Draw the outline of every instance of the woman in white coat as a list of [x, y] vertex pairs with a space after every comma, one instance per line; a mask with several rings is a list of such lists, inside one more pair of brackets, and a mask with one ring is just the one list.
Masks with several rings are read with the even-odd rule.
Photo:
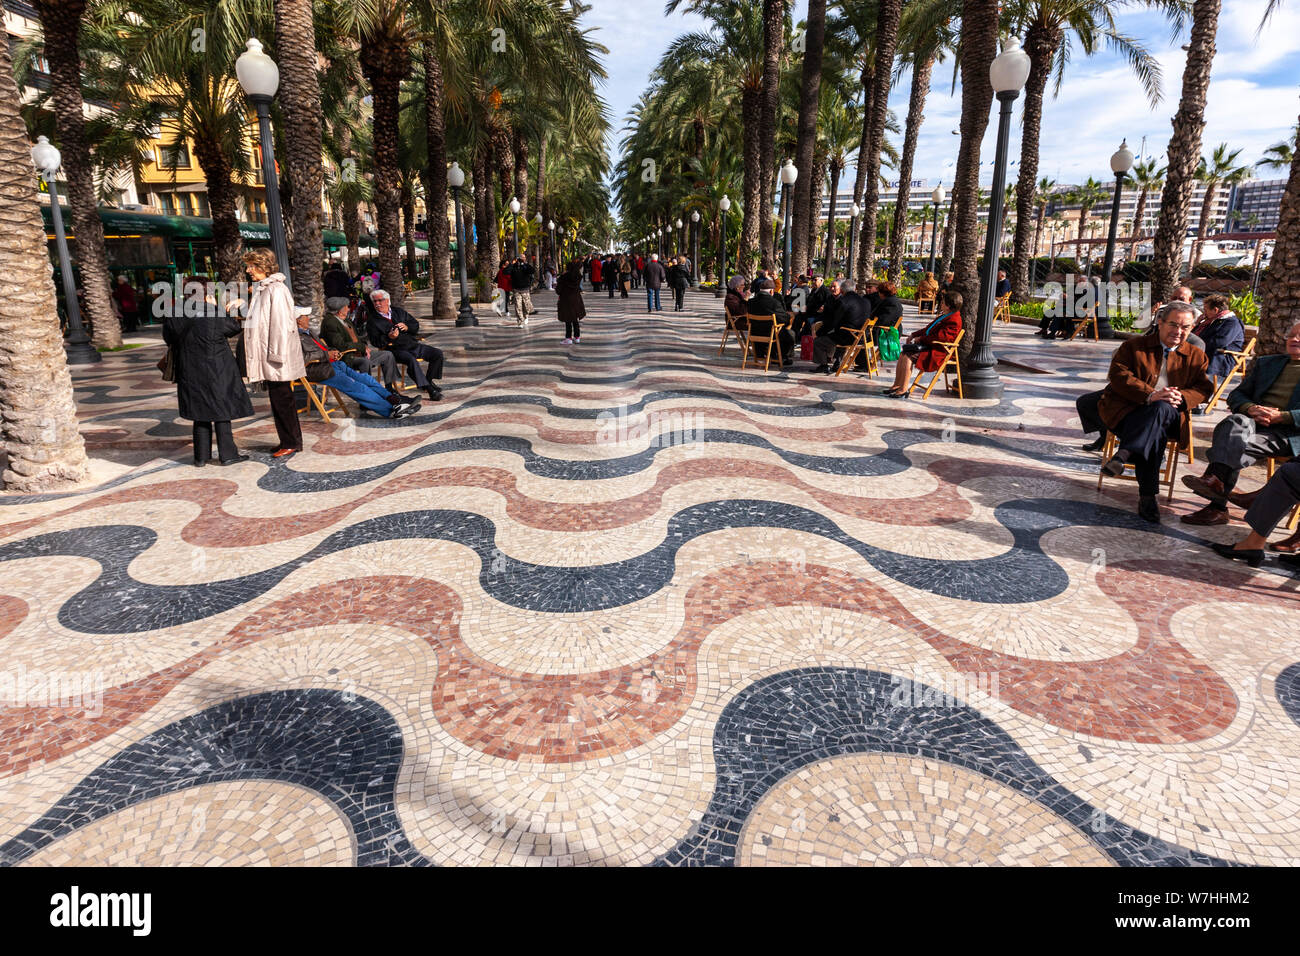
[[306, 372], [294, 311], [292, 295], [272, 249], [256, 248], [246, 252], [242, 259], [254, 285], [244, 325], [244, 349], [248, 382], [265, 381], [280, 445], [273, 452], [273, 457], [283, 457], [302, 450], [302, 436], [292, 389], [293, 382], [305, 376]]

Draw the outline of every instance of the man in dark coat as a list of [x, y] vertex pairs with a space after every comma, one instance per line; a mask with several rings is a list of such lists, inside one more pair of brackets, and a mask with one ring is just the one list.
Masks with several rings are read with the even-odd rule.
[[565, 337], [563, 344], [580, 343], [580, 320], [586, 315], [582, 289], [582, 267], [576, 259], [566, 272], [560, 276], [556, 283], [557, 303], [557, 319], [565, 324]]
[[324, 293], [325, 297], [348, 297], [351, 289], [351, 282], [347, 274], [337, 260], [332, 262], [329, 268], [324, 274], [323, 279]]
[[328, 344], [310, 332], [310, 309], [300, 308], [297, 318], [307, 381], [323, 383], [355, 400], [361, 407], [385, 418], [400, 419], [414, 414], [420, 407], [419, 399], [407, 399], [381, 387], [372, 376], [354, 370], [347, 366], [339, 352], [329, 348]]
[[828, 375], [833, 371], [830, 362], [837, 348], [846, 347], [852, 343], [857, 333], [871, 317], [871, 308], [866, 298], [858, 294], [853, 280], [844, 280], [840, 285], [840, 296], [836, 299], [832, 315], [824, 321], [818, 336], [814, 341], [813, 360], [818, 365], [813, 371]]
[[231, 420], [253, 416], [253, 409], [237, 363], [228, 340], [240, 334], [241, 326], [235, 317], [219, 312], [214, 299], [205, 314], [197, 316], [173, 315], [164, 320], [163, 338], [172, 351], [180, 416], [193, 421], [194, 465], [202, 468], [211, 458], [213, 433], [215, 428], [220, 464], [229, 465], [247, 460], [248, 456], [240, 453], [233, 439]]
[[[390, 296], [381, 289], [372, 293], [367, 330], [372, 345], [391, 351], [398, 362], [407, 365], [418, 387], [425, 388], [432, 402], [442, 399], [442, 392], [434, 382], [442, 377], [444, 358], [442, 351], [419, 340], [417, 335], [420, 324], [404, 309], [392, 305]], [[427, 373], [421, 370], [418, 363], [421, 358], [427, 360]]]
[[1241, 351], [1244, 346], [1245, 334], [1243, 323], [1231, 310], [1229, 301], [1225, 295], [1213, 294], [1206, 297], [1203, 304], [1202, 318], [1194, 329], [1193, 334], [1201, 339], [1209, 364], [1209, 374], [1216, 378], [1225, 377], [1235, 366], [1235, 357], [1227, 354], [1225, 350]]
[[[758, 291], [747, 303], [747, 323], [751, 334], [765, 337], [771, 333], [771, 320], [753, 319], [754, 316], [773, 315], [778, 323], [784, 326], [778, 333], [778, 347], [783, 367], [793, 365], [793, 353], [794, 339], [789, 327], [790, 323], [789, 316], [784, 306], [774, 294], [775, 282], [771, 279], [764, 279]], [[755, 343], [755, 356], [757, 359], [759, 343]]]
[[391, 392], [397, 379], [396, 362], [391, 352], [371, 346], [359, 335], [347, 318], [350, 303], [346, 297], [330, 297], [325, 300], [325, 314], [320, 327], [320, 337], [331, 349], [343, 354], [343, 361], [354, 370], [373, 375], [378, 368], [384, 384]]
[[661, 310], [660, 297], [660, 291], [666, 279], [666, 273], [664, 267], [659, 263], [657, 254], [652, 254], [650, 261], [645, 266], [643, 276], [647, 293], [647, 312]]

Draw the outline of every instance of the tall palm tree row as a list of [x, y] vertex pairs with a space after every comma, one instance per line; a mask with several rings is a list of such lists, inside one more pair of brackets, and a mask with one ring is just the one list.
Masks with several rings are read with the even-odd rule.
[[[25, 124], [20, 114], [20, 101], [8, 43], [0, 44], [0, 275], [8, 277], [11, 288], [0, 300], [0, 451], [5, 459], [0, 488], [31, 493], [42, 492], [82, 481], [88, 476], [84, 441], [79, 433], [71, 381], [58, 320], [54, 287], [48, 275], [48, 256]], [[15, 294], [17, 277], [22, 277], [21, 295]]]
[[1151, 192], [1162, 188], [1166, 167], [1158, 166], [1156, 159], [1145, 159], [1135, 164], [1129, 175], [1133, 187], [1138, 190], [1133, 222], [1132, 240], [1129, 252], [1130, 258], [1135, 257], [1142, 235], [1147, 201]]
[[[875, 258], [876, 244], [876, 221], [879, 196], [881, 156], [888, 113], [888, 96], [892, 83], [892, 67], [901, 17], [902, 0], [878, 0], [874, 39], [875, 70], [870, 115], [863, 120], [870, 123], [866, 138], [865, 161], [866, 169], [856, 269], [859, 275], [870, 275]], [[863, 153], [859, 152], [859, 163], [864, 162]]]
[[1196, 238], [1189, 260], [1189, 268], [1194, 269], [1201, 261], [1201, 247], [1208, 233], [1211, 214], [1220, 186], [1236, 184], [1249, 176], [1250, 168], [1237, 163], [1241, 149], [1229, 152], [1227, 143], [1220, 143], [1208, 159], [1202, 157], [1196, 171], [1196, 180], [1206, 186], [1200, 211]]
[[[798, 120], [798, 137], [795, 161], [796, 168], [813, 173], [817, 142], [817, 124], [820, 112], [823, 53], [826, 22], [826, 0], [809, 0], [807, 17], [805, 22]], [[807, 269], [812, 252], [820, 202], [819, 194], [814, 206], [814, 192], [820, 193], [820, 177], [814, 174], [800, 177], [796, 182], [794, 192], [792, 270], [799, 274]]]
[[1075, 254], [1076, 260], [1083, 261], [1082, 245], [1088, 225], [1089, 215], [1094, 206], [1108, 197], [1110, 193], [1108, 187], [1089, 176], [1085, 182], [1067, 192], [1065, 199], [1069, 204], [1077, 204], [1080, 210]]

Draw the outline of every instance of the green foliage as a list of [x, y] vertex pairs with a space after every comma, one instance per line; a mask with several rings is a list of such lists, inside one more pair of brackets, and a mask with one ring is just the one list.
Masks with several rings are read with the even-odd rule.
[[1009, 307], [1011, 314], [1041, 320], [1044, 313], [1044, 304], [1041, 302], [1028, 302], [1022, 303], [1010, 302]]
[[1199, 263], [1192, 272], [1193, 277], [1201, 278], [1235, 280], [1249, 280], [1252, 276], [1252, 268], [1248, 266], [1231, 266], [1225, 267]]
[[1260, 310], [1259, 305], [1252, 292], [1247, 291], [1230, 297], [1230, 308], [1242, 321], [1246, 325], [1258, 327], [1260, 318]]

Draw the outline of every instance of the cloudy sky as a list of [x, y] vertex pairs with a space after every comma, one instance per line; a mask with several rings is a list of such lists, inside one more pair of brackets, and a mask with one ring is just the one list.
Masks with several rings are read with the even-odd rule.
[[[1186, 34], [1172, 39], [1167, 25], [1159, 15], [1134, 10], [1117, 18], [1120, 30], [1143, 43], [1162, 65], [1163, 98], [1152, 109], [1131, 70], [1121, 58], [1105, 49], [1089, 59], [1076, 49], [1059, 96], [1045, 103], [1039, 174], [1063, 182], [1079, 182], [1090, 175], [1102, 180], [1112, 178], [1107, 160], [1125, 137], [1136, 154], [1145, 137], [1146, 155], [1163, 158], [1180, 92]], [[1300, 111], [1300, 0], [1284, 5], [1257, 36], [1257, 28], [1267, 0], [1223, 0], [1203, 142], [1205, 154], [1222, 141], [1242, 150], [1240, 162], [1253, 165], [1265, 148], [1289, 136]], [[681, 12], [665, 17], [660, 0], [588, 0], [593, 5], [585, 20], [599, 29], [594, 36], [611, 50], [605, 64], [609, 79], [603, 92], [616, 123], [609, 146], [615, 155], [628, 112], [642, 92], [656, 61], [677, 35], [704, 26], [702, 18]], [[950, 185], [959, 138], [952, 135], [960, 116], [960, 84], [954, 92], [952, 60], [935, 67], [918, 149], [914, 177]], [[905, 121], [911, 74], [905, 74], [891, 93], [890, 104], [901, 124]], [[991, 181], [996, 128], [990, 121], [982, 152], [986, 166], [981, 182]], [[1012, 124], [1011, 157], [1019, 156], [1019, 100]], [[796, 0], [796, 22], [804, 16], [807, 0]], [[1280, 177], [1283, 173], [1264, 172], [1266, 178]], [[1016, 178], [1013, 165], [1007, 180]]]

